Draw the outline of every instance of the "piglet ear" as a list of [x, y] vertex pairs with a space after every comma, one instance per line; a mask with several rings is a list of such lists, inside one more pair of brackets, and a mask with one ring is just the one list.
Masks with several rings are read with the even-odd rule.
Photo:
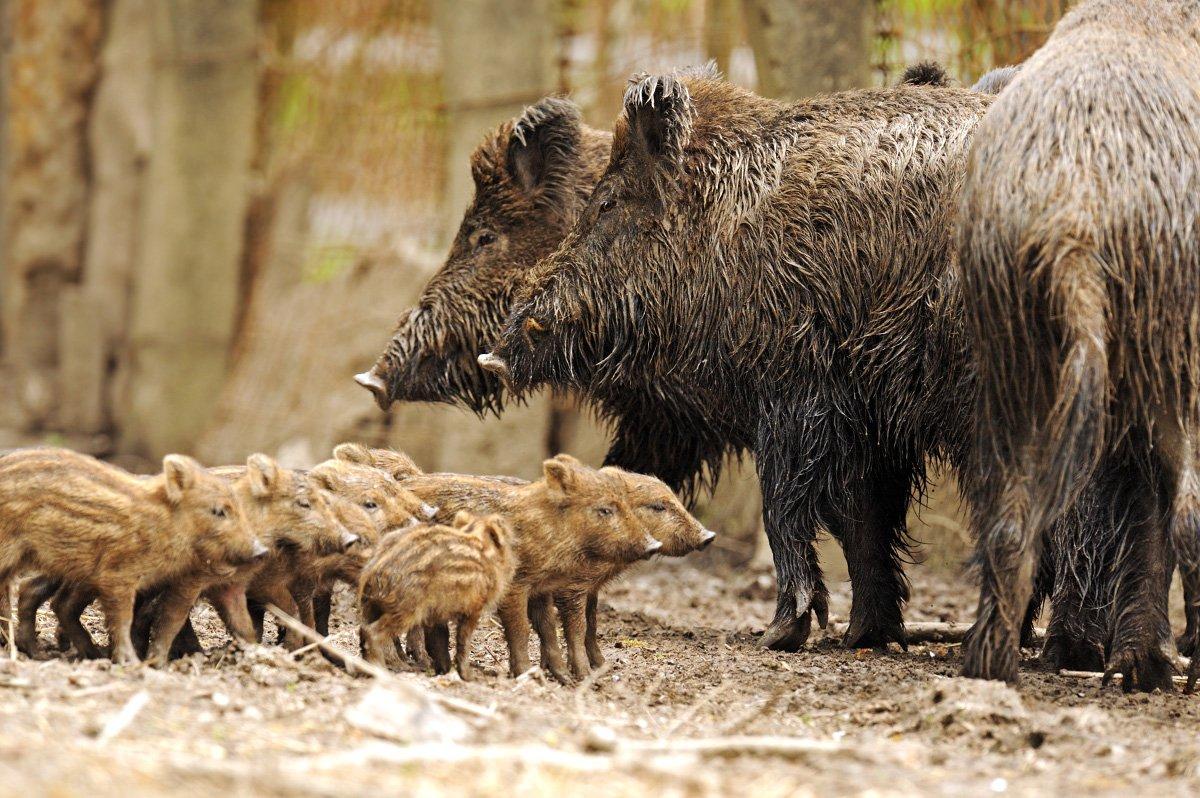
[[511, 534], [509, 525], [501, 515], [491, 515], [484, 520], [484, 534], [488, 536], [495, 547], [499, 549], [503, 549]]
[[464, 510], [460, 510], [455, 515], [452, 524], [455, 529], [464, 529], [466, 528], [475, 521], [475, 516]]
[[577, 189], [574, 173], [582, 164], [581, 144], [582, 138], [582, 123], [580, 111], [574, 103], [564, 98], [548, 97], [529, 107], [513, 121], [506, 159], [506, 167], [514, 182], [538, 203], [549, 209], [563, 209]]
[[575, 466], [556, 457], [543, 462], [543, 473], [548, 486], [561, 492], [568, 493], [574, 488], [576, 480]]
[[336, 446], [333, 451], [333, 457], [337, 460], [348, 463], [370, 466], [373, 464], [371, 452], [366, 446], [356, 443], [343, 443]]
[[193, 459], [182, 455], [172, 454], [163, 457], [163, 472], [165, 479], [165, 490], [168, 501], [176, 505], [182, 500], [184, 493], [195, 485], [201, 466]]
[[651, 75], [640, 73], [631, 79], [624, 96], [624, 115], [628, 127], [629, 145], [632, 151], [638, 154], [651, 165], [674, 168], [682, 164], [683, 154], [691, 136], [694, 114], [694, 108], [688, 87], [675, 75]]
[[247, 476], [249, 480], [252, 495], [258, 498], [265, 497], [276, 490], [279, 480], [279, 468], [275, 460], [264, 454], [258, 453], [250, 455], [247, 461]]

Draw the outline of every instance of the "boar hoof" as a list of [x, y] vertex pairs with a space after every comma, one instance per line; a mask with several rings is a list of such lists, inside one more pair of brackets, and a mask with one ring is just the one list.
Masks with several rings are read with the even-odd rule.
[[892, 642], [898, 643], [902, 649], [907, 650], [907, 643], [902, 624], [883, 624], [871, 625], [866, 622], [858, 622], [852, 621], [842, 640], [842, 646], [849, 649], [886, 649], [887, 645]]
[[[1110, 657], [1109, 664], [1102, 681], [1102, 685], [1108, 686], [1119, 673], [1122, 677], [1122, 690], [1127, 693], [1135, 691], [1148, 692], [1158, 689], [1164, 692], [1173, 692], [1174, 688], [1172, 677], [1175, 670], [1170, 660], [1157, 645], [1144, 648], [1127, 646], [1114, 651]], [[1194, 675], [1189, 672], [1189, 680]]]
[[1197, 682], [1200, 677], [1200, 656], [1193, 655], [1191, 659], [1187, 674], [1187, 680], [1184, 692], [1189, 695], [1194, 694]]
[[763, 634], [761, 641], [762, 647], [772, 650], [795, 652], [804, 646], [811, 632], [812, 620], [812, 611], [805, 611], [799, 616], [776, 618]]
[[1091, 641], [1071, 638], [1060, 633], [1051, 632], [1044, 645], [1040, 658], [1043, 665], [1052, 670], [1070, 670], [1095, 672], [1104, 671], [1104, 658], [1102, 645]]

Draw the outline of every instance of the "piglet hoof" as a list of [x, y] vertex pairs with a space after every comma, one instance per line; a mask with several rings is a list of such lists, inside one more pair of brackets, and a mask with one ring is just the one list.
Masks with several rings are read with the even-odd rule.
[[606, 664], [606, 659], [603, 655], [598, 647], [594, 648], [589, 648], [587, 652], [589, 663], [593, 669], [598, 669]]
[[1122, 690], [1127, 693], [1135, 691], [1144, 692], [1151, 692], [1156, 689], [1166, 692], [1174, 692], [1173, 677], [1175, 670], [1169, 658], [1156, 646], [1151, 646], [1145, 649], [1133, 646], [1127, 646], [1113, 651], [1102, 681], [1103, 686], [1109, 685], [1118, 673], [1122, 678]]

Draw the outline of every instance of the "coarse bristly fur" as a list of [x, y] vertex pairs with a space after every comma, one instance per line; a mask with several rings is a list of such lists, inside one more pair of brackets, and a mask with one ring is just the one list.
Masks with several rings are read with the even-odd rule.
[[[371, 371], [357, 377], [385, 409], [394, 401], [457, 402], [479, 413], [501, 412], [506, 397], [502, 381], [480, 368], [476, 360], [499, 336], [515, 291], [527, 270], [557, 247], [583, 207], [607, 163], [612, 135], [583, 126], [578, 109], [566, 99], [547, 98], [490, 133], [471, 157], [476, 190], [445, 264], [425, 288], [417, 307], [402, 316], [391, 341]], [[710, 408], [713, 397], [702, 391], [678, 391], [666, 401], [656, 386], [642, 386], [618, 393], [594, 396], [591, 408], [609, 427], [614, 437], [604, 464], [658, 476], [690, 503], [701, 489], [712, 489], [726, 456], [747, 450], [750, 444]], [[692, 73], [716, 75], [709, 65]]]
[[190, 457], [167, 455], [161, 475], [143, 480], [93, 458], [67, 450], [49, 448], [17, 451], [0, 459], [0, 585], [23, 571], [39, 574], [67, 585], [81, 585], [98, 595], [109, 631], [114, 662], [138, 662], [131, 635], [135, 597], [140, 590], [168, 584], [170, 601], [159, 616], [149, 659], [157, 664], [165, 661], [170, 645], [202, 589], [215, 581], [232, 577], [240, 567], [263, 557], [269, 551], [255, 538], [229, 485], [206, 471]]
[[456, 665], [463, 681], [474, 677], [469, 661], [473, 634], [482, 614], [491, 611], [506, 591], [517, 567], [512, 529], [502, 517], [493, 515], [478, 519], [467, 513], [459, 513], [451, 525], [421, 524], [385, 535], [374, 558], [363, 569], [359, 592], [362, 623], [359, 633], [365, 659], [383, 667], [392, 641], [416, 627], [453, 622], [457, 623]]
[[[529, 605], [541, 597], [563, 600], [563, 620], [571, 671], [579, 677], [589, 672], [586, 639], [587, 596], [627, 566], [658, 553], [664, 544], [648, 535], [625, 490], [608, 476], [609, 469], [590, 469], [568, 455], [559, 455], [543, 462], [543, 478], [534, 482], [518, 484], [493, 478], [451, 474], [423, 474], [405, 479], [404, 486], [440, 508], [439, 521], [462, 510], [476, 514], [499, 514], [512, 524], [519, 563], [517, 574], [500, 604], [499, 614], [508, 642], [511, 674], [516, 676], [528, 669]], [[572, 681], [558, 646], [552, 618], [539, 613], [537, 631], [552, 674], [562, 682]]]
[[778, 609], [763, 643], [792, 651], [805, 643], [814, 614], [824, 624], [828, 598], [812, 542], [820, 528], [833, 532], [846, 550], [854, 592], [847, 645], [876, 646], [903, 639], [905, 515], [911, 496], [923, 490], [925, 458], [951, 456], [960, 449], [969, 381], [950, 297], [951, 228], [970, 134], [991, 98], [962, 89], [907, 85], [835, 94], [790, 104], [765, 99], [709, 76], [669, 75], [634, 79], [615, 130], [610, 164], [577, 224], [555, 253], [530, 272], [494, 353], [522, 390], [547, 383], [597, 399], [652, 392], [643, 414], [671, 418], [684, 407], [719, 450], [754, 452], [764, 493], [764, 518], [778, 573]]
[[414, 308], [402, 314], [389, 344], [370, 372], [359, 376], [359, 383], [370, 389], [384, 410], [395, 401], [457, 402], [478, 413], [499, 412], [505, 403], [501, 380], [481, 369], [475, 359], [493, 342], [509, 309], [513, 292], [525, 270], [554, 249], [581, 209], [606, 162], [611, 136], [583, 125], [579, 109], [566, 98], [549, 97], [526, 109], [524, 113], [490, 131], [470, 157], [476, 193], [467, 209], [443, 266], [430, 280]]
[[[1017, 676], [1017, 624], [1048, 525], [1068, 511], [1093, 479], [1107, 481], [1109, 489], [1090, 498], [1102, 504], [1113, 526], [1098, 542], [1114, 548], [1108, 674], [1122, 673], [1124, 689], [1171, 689], [1171, 664], [1161, 648], [1170, 560], [1168, 541], [1173, 542], [1191, 599], [1188, 628], [1195, 634], [1196, 582], [1200, 575], [1197, 380], [1200, 376], [1200, 247], [1195, 228], [1200, 215], [1200, 127], [1200, 2], [1091, 0], [1064, 17], [1048, 41], [1001, 93], [977, 132], [962, 196], [958, 236], [968, 336], [979, 378], [972, 458], [964, 483], [971, 500], [982, 585], [977, 622], [963, 652], [965, 675], [1012, 680]], [[1191, 681], [1200, 673], [1199, 658], [1193, 658]]]

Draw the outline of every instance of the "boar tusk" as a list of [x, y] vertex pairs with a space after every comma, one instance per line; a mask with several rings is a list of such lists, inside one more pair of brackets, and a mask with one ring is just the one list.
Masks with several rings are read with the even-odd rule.
[[509, 370], [506, 362], [501, 358], [491, 353], [486, 353], [479, 356], [477, 360], [480, 366], [487, 371], [494, 373], [507, 379], [509, 375]]
[[372, 370], [357, 374], [354, 378], [356, 383], [365, 388], [371, 391], [375, 398], [377, 403], [383, 410], [387, 410], [391, 403], [385, 382]]

